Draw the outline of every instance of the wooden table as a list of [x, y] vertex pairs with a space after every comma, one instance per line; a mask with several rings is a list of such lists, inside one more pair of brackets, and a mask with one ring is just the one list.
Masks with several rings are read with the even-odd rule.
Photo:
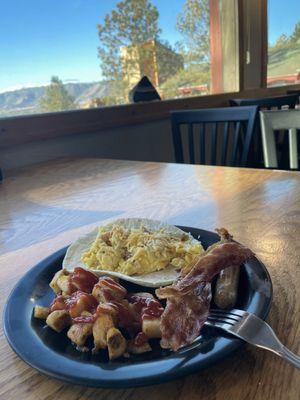
[[[87, 232], [104, 220], [120, 217], [146, 217], [165, 220], [171, 223], [199, 227], [210, 230], [222, 226], [227, 227], [237, 240], [248, 246], [259, 256], [269, 269], [274, 285], [274, 300], [268, 320], [278, 334], [279, 338], [291, 349], [299, 353], [300, 323], [300, 270], [299, 266], [300, 202], [300, 174], [296, 172], [286, 172], [230, 168], [90, 159], [61, 160], [30, 167], [11, 173], [0, 186], [0, 230], [2, 239], [0, 245], [0, 293], [1, 314], [8, 294], [16, 282], [27, 270], [41, 259], [76, 239], [78, 235]], [[299, 399], [300, 389], [300, 376], [298, 371], [274, 355], [265, 351], [246, 346], [225, 360], [206, 370], [185, 378], [161, 385], [144, 388], [121, 390], [88, 389], [68, 384], [43, 376], [20, 360], [9, 347], [1, 330], [1, 357], [0, 400], [81, 399], [124, 399], [141, 400], [180, 399], [253, 400]]]

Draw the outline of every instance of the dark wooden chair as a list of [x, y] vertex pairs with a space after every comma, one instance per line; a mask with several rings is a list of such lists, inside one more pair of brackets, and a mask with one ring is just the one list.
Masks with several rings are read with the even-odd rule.
[[[286, 95], [274, 97], [244, 99], [235, 99], [229, 100], [230, 106], [257, 106], [259, 111], [263, 110], [280, 109], [284, 108], [287, 109], [294, 109], [297, 102], [298, 96], [297, 94], [289, 94], [291, 95]], [[249, 161], [252, 166], [262, 168], [264, 167], [261, 133], [261, 128], [258, 113], [257, 115], [253, 138], [253, 143], [249, 151]], [[288, 144], [287, 135], [281, 133], [278, 137], [278, 146], [280, 164], [281, 168], [288, 168]]]
[[[196, 156], [195, 137], [198, 136], [198, 151], [199, 164], [223, 165], [247, 167], [247, 162], [249, 149], [253, 134], [254, 126], [257, 114], [257, 107], [252, 106], [250, 107], [234, 107], [194, 110], [187, 110], [171, 112], [171, 117], [173, 141], [176, 163], [184, 163], [184, 149], [182, 137], [182, 126], [187, 125], [186, 134], [189, 162], [195, 165]], [[210, 160], [207, 162], [206, 146], [208, 137], [210, 145]], [[243, 144], [239, 141], [243, 137]]]

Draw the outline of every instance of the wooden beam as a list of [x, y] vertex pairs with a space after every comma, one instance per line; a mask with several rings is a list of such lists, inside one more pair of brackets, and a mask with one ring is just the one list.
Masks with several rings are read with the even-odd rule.
[[238, 26], [239, 48], [239, 90], [242, 91], [245, 89], [244, 76], [244, 66], [246, 62], [245, 49], [245, 42], [244, 35], [245, 37], [244, 20], [244, 12], [245, 14], [244, 5], [244, 0], [237, 0], [238, 2]]
[[224, 7], [224, 2], [220, 2], [222, 6], [219, 8], [220, 15], [222, 55], [221, 70], [222, 68], [222, 91], [225, 92], [240, 91], [239, 80], [239, 62], [240, 56], [239, 41], [239, 17], [238, 2], [235, 0], [226, 0]]
[[261, 8], [261, 85], [259, 85], [263, 88], [267, 87], [267, 79], [268, 57], [268, 9], [267, 11], [268, 5], [268, 0], [261, 0], [260, 6]]
[[220, 13], [219, 4], [219, 0], [209, 0], [210, 12], [210, 46], [211, 68], [211, 94], [219, 93], [223, 93], [223, 87], [222, 50], [222, 35]]

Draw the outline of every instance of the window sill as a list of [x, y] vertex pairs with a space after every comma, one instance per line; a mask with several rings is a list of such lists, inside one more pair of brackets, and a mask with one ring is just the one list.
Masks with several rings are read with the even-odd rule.
[[234, 98], [247, 98], [282, 95], [287, 93], [285, 92], [290, 89], [300, 89], [300, 85], [292, 85], [270, 88], [245, 90], [241, 92], [218, 94], [203, 96], [146, 103], [132, 104], [109, 107], [44, 114], [39, 114], [24, 116], [19, 116], [0, 119], [0, 148], [67, 135], [80, 134], [95, 132], [100, 132], [105, 129], [111, 129], [123, 126], [134, 125], [158, 120], [167, 119], [171, 110], [184, 109], [222, 107], [228, 106], [228, 100]]

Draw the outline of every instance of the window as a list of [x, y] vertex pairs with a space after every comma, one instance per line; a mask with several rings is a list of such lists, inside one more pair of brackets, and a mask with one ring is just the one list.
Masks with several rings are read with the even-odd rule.
[[54, 6], [52, 0], [30, 0], [25, 2], [21, 0], [14, 0], [2, 3], [2, 14], [7, 17], [0, 23], [0, 34], [3, 39], [0, 44], [0, 117], [124, 104], [129, 102], [128, 93], [145, 74], [150, 80], [163, 100], [239, 90], [238, 31], [237, 0], [174, 0], [170, 2], [163, 0], [119, 0], [103, 1], [65, 0]]
[[268, 87], [295, 84], [300, 83], [300, 5], [299, 0], [289, 0], [287, 3], [280, 0], [268, 0], [268, 59], [267, 82]]

